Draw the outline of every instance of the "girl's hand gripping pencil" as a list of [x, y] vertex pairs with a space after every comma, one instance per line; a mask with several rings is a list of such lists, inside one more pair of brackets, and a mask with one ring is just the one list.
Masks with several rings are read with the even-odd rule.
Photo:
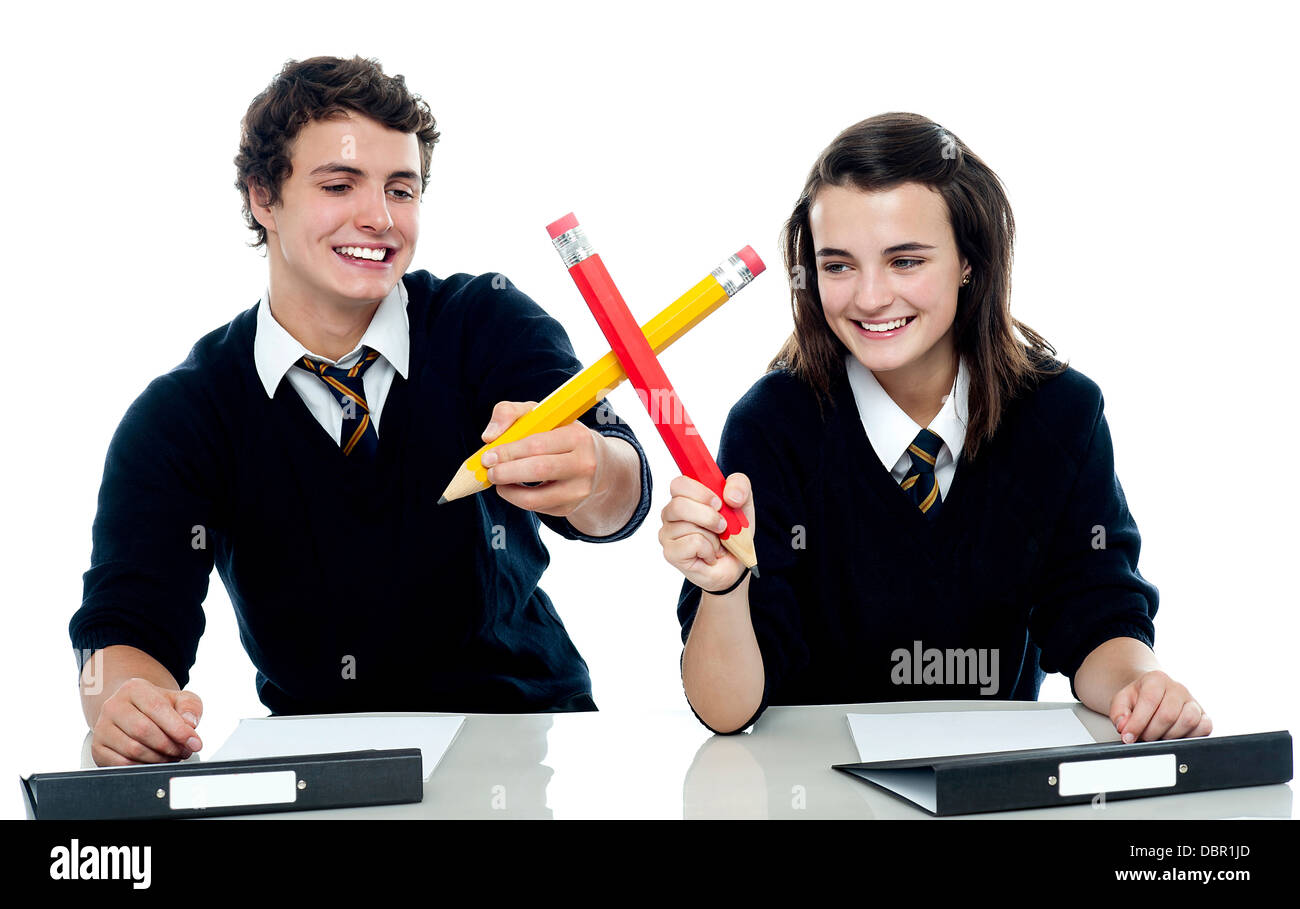
[[[600, 258], [590, 244], [572, 212], [547, 227], [551, 239], [574, 280], [683, 474], [706, 485], [723, 501], [721, 512], [728, 525], [718, 536], [723, 545], [757, 576], [757, 563], [752, 530], [743, 514], [728, 506], [723, 498], [725, 479], [681, 403], [666, 374]], [[738, 253], [740, 262], [736, 269], [742, 286], [766, 268], [750, 246]]]

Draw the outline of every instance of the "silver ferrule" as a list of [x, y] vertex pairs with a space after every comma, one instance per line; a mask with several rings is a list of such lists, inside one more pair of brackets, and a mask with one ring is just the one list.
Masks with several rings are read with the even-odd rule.
[[739, 254], [730, 257], [711, 272], [721, 285], [729, 297], [733, 295], [753, 280], [754, 276]]
[[568, 269], [596, 253], [579, 224], [553, 239], [553, 244], [560, 255], [566, 269]]

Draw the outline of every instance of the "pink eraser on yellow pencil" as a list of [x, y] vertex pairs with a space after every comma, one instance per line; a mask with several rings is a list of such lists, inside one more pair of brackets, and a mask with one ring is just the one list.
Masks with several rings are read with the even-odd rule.
[[754, 278], [764, 271], [766, 267], [762, 260], [752, 248], [752, 246], [746, 246], [738, 252], [738, 256], [745, 264]]

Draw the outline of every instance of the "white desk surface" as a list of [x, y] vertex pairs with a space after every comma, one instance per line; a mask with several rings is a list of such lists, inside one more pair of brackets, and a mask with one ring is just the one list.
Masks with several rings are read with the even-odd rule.
[[[470, 715], [426, 786], [421, 804], [253, 815], [264, 819], [512, 819], [535, 818], [578, 819], [785, 818], [930, 819], [924, 811], [830, 767], [858, 760], [845, 715], [851, 713], [1072, 708], [1097, 741], [1118, 740], [1108, 719], [1078, 704], [989, 701], [930, 701], [770, 708], [748, 734], [714, 737], [688, 710], [639, 713], [600, 712], [512, 715]], [[1290, 784], [1109, 801], [1101, 808], [1085, 805], [971, 815], [991, 819], [1209, 819], [1244, 817], [1291, 818], [1294, 809]], [[89, 766], [89, 734], [83, 746], [83, 766]]]

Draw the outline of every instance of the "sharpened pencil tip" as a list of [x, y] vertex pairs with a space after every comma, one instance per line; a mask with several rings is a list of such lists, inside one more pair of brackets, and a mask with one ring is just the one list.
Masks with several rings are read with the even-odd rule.
[[439, 505], [446, 503], [449, 500], [445, 497], [447, 496], [441, 496], [437, 503]]
[[754, 577], [760, 577], [760, 575], [757, 564], [750, 569], [751, 573]]

